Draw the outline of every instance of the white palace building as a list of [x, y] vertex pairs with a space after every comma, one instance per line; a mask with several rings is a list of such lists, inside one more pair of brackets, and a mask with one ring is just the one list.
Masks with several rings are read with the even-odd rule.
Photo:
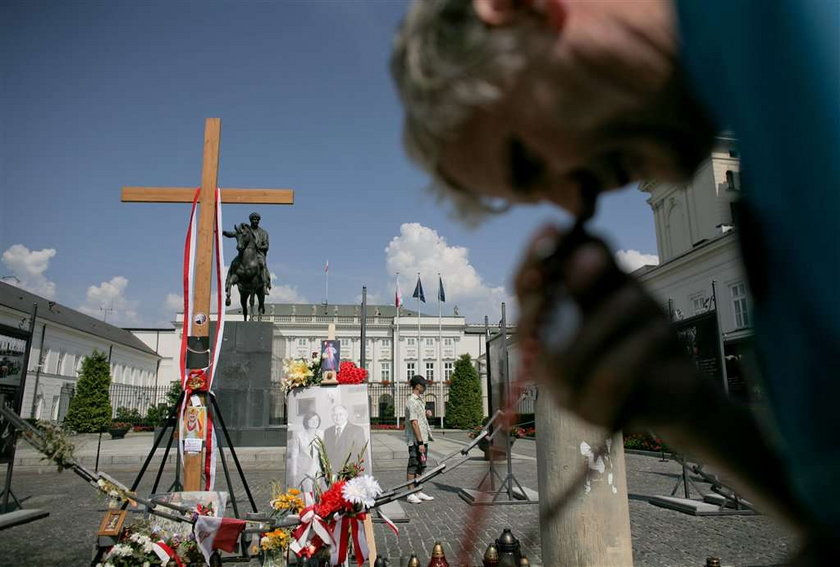
[[[386, 396], [388, 386], [405, 385], [413, 374], [421, 374], [431, 382], [426, 394], [427, 405], [438, 418], [442, 417], [448, 397], [448, 381], [451, 377], [456, 359], [468, 353], [479, 369], [486, 405], [486, 386], [484, 376], [485, 329], [483, 325], [469, 325], [461, 315], [421, 315], [418, 320], [417, 311], [401, 307], [398, 318], [396, 306], [388, 305], [367, 305], [366, 310], [364, 365], [369, 371], [369, 382], [378, 394], [372, 397]], [[340, 354], [342, 361], [349, 360], [360, 366], [363, 352], [361, 342], [362, 310], [360, 305], [307, 304], [278, 304], [266, 304], [266, 313], [261, 320], [273, 323], [272, 373], [271, 382], [278, 383], [282, 377], [282, 362], [284, 358], [309, 358], [313, 352], [320, 352], [320, 342], [328, 337], [330, 325], [334, 326], [336, 339], [340, 340]], [[160, 367], [170, 369], [165, 380], [175, 380], [175, 365], [170, 363], [177, 355], [184, 314], [178, 314], [174, 331], [163, 339], [166, 345], [160, 351], [166, 359]], [[140, 329], [132, 331], [150, 345], [154, 340], [160, 349], [161, 330]], [[242, 320], [237, 308], [227, 313], [228, 321]], [[379, 404], [372, 398], [372, 416], [377, 417]], [[402, 402], [394, 404], [398, 417], [402, 412]], [[398, 399], [401, 393], [394, 388], [391, 400]]]
[[733, 395], [751, 398], [744, 390], [743, 373], [753, 372], [755, 363], [750, 345], [752, 330], [750, 311], [751, 300], [743, 268], [734, 219], [735, 203], [741, 189], [737, 148], [734, 138], [720, 137], [710, 157], [698, 170], [690, 182], [680, 184], [649, 182], [641, 184], [640, 190], [650, 195], [648, 202], [653, 212], [660, 265], [643, 267], [633, 272], [651, 293], [670, 309], [675, 319], [688, 318], [714, 308], [712, 293], [714, 281], [718, 308], [717, 317], [726, 356], [730, 391]]

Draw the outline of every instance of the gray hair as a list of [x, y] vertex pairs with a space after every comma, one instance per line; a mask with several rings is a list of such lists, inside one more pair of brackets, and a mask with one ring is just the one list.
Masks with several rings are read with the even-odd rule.
[[476, 195], [458, 187], [442, 176], [438, 165], [443, 145], [453, 139], [477, 109], [497, 102], [525, 64], [525, 37], [534, 26], [529, 19], [515, 25], [490, 28], [476, 16], [471, 0], [416, 0], [411, 7], [396, 36], [391, 59], [391, 72], [405, 110], [403, 142], [411, 159], [432, 176], [432, 186], [439, 198], [447, 197], [452, 200], [457, 214], [472, 225], [488, 212], [498, 212]]

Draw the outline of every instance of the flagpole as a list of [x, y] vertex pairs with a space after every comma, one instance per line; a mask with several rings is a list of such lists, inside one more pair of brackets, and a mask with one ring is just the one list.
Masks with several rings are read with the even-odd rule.
[[399, 411], [399, 407], [397, 403], [397, 395], [398, 391], [397, 384], [400, 379], [399, 349], [400, 333], [400, 311], [401, 295], [399, 285], [399, 272], [396, 273], [396, 290], [395, 294], [396, 314], [396, 334], [394, 338], [394, 358], [393, 381], [393, 389], [394, 411], [396, 419], [396, 424], [399, 429], [400, 422]]
[[[420, 307], [420, 292], [417, 295], [417, 315], [418, 333], [417, 350], [418, 374], [424, 375], [425, 374], [420, 372], [421, 356], [421, 330]], [[418, 271], [417, 275], [419, 284], [420, 280], [420, 274]]]
[[327, 258], [327, 262], [325, 266], [325, 304], [328, 304], [328, 293], [329, 287], [328, 283], [329, 279], [329, 262]]
[[441, 274], [438, 272], [439, 280], [438, 300], [439, 312], [439, 325], [438, 348], [438, 364], [437, 366], [440, 378], [443, 379], [444, 375], [442, 364], [442, 303], [441, 299], [442, 293], [442, 283]]

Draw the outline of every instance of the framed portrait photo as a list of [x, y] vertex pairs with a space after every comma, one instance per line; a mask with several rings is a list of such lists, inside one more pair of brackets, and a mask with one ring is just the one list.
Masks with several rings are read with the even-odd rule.
[[109, 509], [106, 513], [99, 528], [98, 535], [105, 536], [118, 536], [121, 531], [126, 515], [126, 510], [113, 509]]

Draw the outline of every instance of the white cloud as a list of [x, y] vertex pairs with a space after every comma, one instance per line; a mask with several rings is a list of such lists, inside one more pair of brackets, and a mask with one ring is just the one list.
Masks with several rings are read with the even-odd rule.
[[56, 284], [45, 277], [44, 272], [48, 269], [50, 260], [56, 255], [56, 249], [48, 248], [36, 251], [31, 251], [25, 246], [21, 244], [14, 244], [3, 253], [2, 260], [5, 265], [12, 273], [13, 278], [7, 278], [2, 280], [50, 300], [56, 297]]
[[184, 306], [182, 294], [168, 293], [164, 301], [164, 311], [174, 319], [175, 315], [183, 311]]
[[659, 259], [657, 255], [651, 254], [645, 254], [636, 250], [620, 250], [615, 253], [616, 260], [620, 268], [627, 272], [632, 272], [641, 267], [647, 265], [659, 265]]
[[[471, 322], [481, 322], [486, 313], [493, 321], [499, 317], [501, 302], [505, 301], [509, 306], [513, 306], [513, 301], [503, 286], [492, 286], [483, 281], [476, 269], [470, 264], [469, 251], [466, 247], [452, 246], [434, 230], [416, 223], [404, 223], [400, 229], [400, 235], [393, 238], [385, 249], [387, 271], [392, 274], [399, 272], [404, 304], [409, 308], [416, 309], [416, 301], [411, 297], [415, 287], [418, 271], [423, 283], [426, 306], [421, 305], [421, 311], [430, 312], [436, 311], [439, 272], [443, 280], [446, 299], [444, 311], [451, 314], [455, 305], [459, 306], [459, 312]], [[393, 276], [388, 287], [394, 289]]]
[[115, 276], [111, 280], [104, 282], [97, 286], [89, 286], [87, 290], [84, 304], [80, 306], [78, 310], [91, 316], [105, 320], [111, 324], [121, 326], [132, 326], [139, 325], [141, 319], [138, 312], [139, 301], [128, 299], [125, 295], [129, 282], [127, 278], [120, 276]]

